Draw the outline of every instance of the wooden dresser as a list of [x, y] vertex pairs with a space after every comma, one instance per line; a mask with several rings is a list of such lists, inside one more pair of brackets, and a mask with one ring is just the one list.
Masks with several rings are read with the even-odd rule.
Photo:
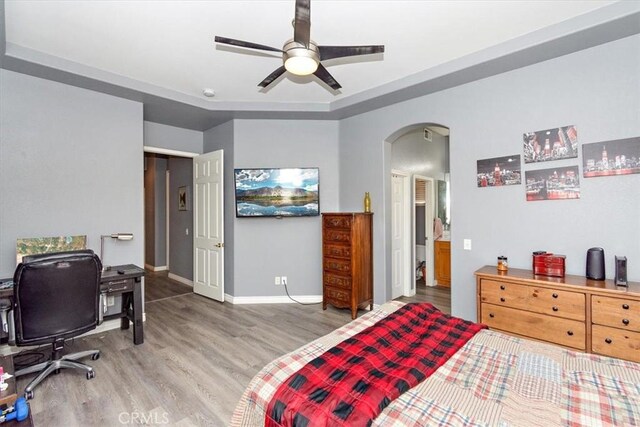
[[574, 275], [567, 275], [563, 278], [535, 275], [529, 270], [511, 268], [505, 273], [498, 272], [495, 266], [485, 266], [476, 272], [478, 321], [487, 325], [492, 329], [523, 337], [544, 341], [583, 351], [640, 362], [640, 283], [630, 281], [628, 288], [615, 286], [612, 280], [597, 281]]
[[356, 318], [358, 308], [365, 308], [368, 304], [373, 310], [373, 273], [372, 250], [372, 213], [322, 213], [323, 268], [323, 310], [328, 304], [342, 308], [351, 308], [352, 319]]
[[451, 273], [450, 275], [451, 268], [450, 241], [436, 240], [434, 243], [434, 259], [435, 269], [434, 267], [435, 278], [438, 286], [450, 287], [451, 279]]

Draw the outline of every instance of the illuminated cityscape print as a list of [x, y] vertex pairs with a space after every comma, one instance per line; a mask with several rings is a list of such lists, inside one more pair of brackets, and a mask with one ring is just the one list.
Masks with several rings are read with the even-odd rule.
[[523, 134], [524, 150], [524, 155], [525, 163], [541, 162], [571, 158], [576, 158], [578, 153], [577, 148], [578, 140], [576, 127], [572, 125], [551, 129], [527, 133]]
[[579, 175], [578, 166], [570, 166], [566, 167], [529, 171], [525, 171], [526, 189], [526, 193], [527, 201], [552, 200], [579, 199], [580, 195]]
[[640, 173], [640, 137], [600, 142], [583, 145], [583, 176], [587, 178], [605, 176], [623, 175]]

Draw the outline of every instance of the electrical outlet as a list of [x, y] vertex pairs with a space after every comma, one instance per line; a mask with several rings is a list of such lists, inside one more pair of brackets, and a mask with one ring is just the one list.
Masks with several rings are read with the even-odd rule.
[[189, 236], [187, 235], [189, 235], [189, 230], [187, 227], [185, 230], [185, 235]]
[[464, 239], [463, 244], [464, 251], [465, 250], [471, 250], [472, 248], [472, 243], [471, 239]]
[[107, 306], [110, 307], [115, 305], [115, 297], [113, 296], [107, 296]]
[[282, 276], [281, 281], [282, 281], [282, 285], [286, 285], [285, 286], [288, 284], [287, 280], [287, 276]]
[[281, 285], [281, 280], [280, 276], [275, 276], [275, 280], [274, 281], [275, 285]]

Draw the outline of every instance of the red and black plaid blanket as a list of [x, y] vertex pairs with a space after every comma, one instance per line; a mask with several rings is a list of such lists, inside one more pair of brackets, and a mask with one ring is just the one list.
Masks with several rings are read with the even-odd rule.
[[294, 426], [298, 427], [317, 426], [369, 426], [390, 402], [428, 377], [472, 337], [485, 326], [446, 315], [427, 302], [407, 304], [375, 324], [325, 352], [322, 356], [315, 358], [280, 385], [270, 402], [265, 416], [265, 426]]

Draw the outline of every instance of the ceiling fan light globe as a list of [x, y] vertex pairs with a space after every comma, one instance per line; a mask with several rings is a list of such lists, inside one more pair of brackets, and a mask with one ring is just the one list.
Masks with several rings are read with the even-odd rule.
[[293, 74], [302, 76], [311, 75], [316, 71], [318, 67], [318, 63], [314, 59], [310, 57], [300, 56], [290, 57], [285, 61], [284, 65], [287, 71]]
[[317, 46], [314, 41], [310, 41], [308, 47], [292, 39], [285, 42], [283, 49], [283, 56], [284, 66], [287, 71], [296, 75], [304, 76], [312, 74], [317, 70], [320, 59]]

